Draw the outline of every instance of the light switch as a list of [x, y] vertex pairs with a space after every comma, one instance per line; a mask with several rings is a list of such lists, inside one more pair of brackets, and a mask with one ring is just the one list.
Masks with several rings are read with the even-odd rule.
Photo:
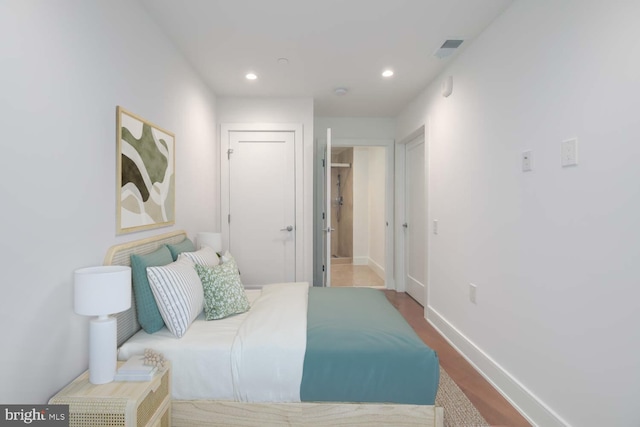
[[561, 163], [562, 167], [578, 165], [578, 143], [576, 138], [563, 141], [561, 145]]
[[522, 152], [522, 170], [523, 172], [532, 171], [533, 165], [533, 152], [532, 150], [529, 150]]

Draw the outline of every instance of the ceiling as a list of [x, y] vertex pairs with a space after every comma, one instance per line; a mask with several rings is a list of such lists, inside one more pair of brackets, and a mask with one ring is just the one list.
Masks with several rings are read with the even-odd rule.
[[[513, 0], [180, 0], [139, 0], [218, 97], [313, 97], [315, 116], [348, 117], [394, 117], [438, 75], [440, 71], [507, 7]], [[445, 59], [439, 59], [432, 55], [446, 39], [465, 39], [455, 54]], [[394, 71], [394, 76], [385, 79], [381, 74], [387, 67]], [[341, 97], [335, 94], [335, 88], [345, 88], [349, 91]], [[244, 77], [250, 71], [259, 77], [251, 82]]]

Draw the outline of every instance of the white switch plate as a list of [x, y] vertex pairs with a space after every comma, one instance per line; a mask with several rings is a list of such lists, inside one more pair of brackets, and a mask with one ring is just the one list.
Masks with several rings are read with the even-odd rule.
[[578, 164], [578, 142], [576, 138], [563, 141], [561, 145], [561, 163], [563, 167], [569, 166], [573, 166]]
[[471, 303], [476, 304], [476, 297], [477, 285], [473, 284], [474, 283], [469, 283], [469, 298]]
[[523, 172], [532, 171], [533, 167], [533, 152], [532, 150], [522, 151], [522, 170]]
[[433, 234], [436, 235], [438, 234], [438, 220], [433, 220]]

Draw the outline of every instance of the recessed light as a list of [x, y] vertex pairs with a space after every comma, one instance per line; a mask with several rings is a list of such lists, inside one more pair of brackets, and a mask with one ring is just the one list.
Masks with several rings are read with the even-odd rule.
[[343, 96], [348, 93], [348, 89], [344, 87], [339, 87], [335, 89], [334, 92], [337, 96]]
[[257, 75], [253, 73], [249, 73], [245, 75], [246, 79], [251, 80], [255, 80], [257, 79]]
[[394, 75], [394, 72], [392, 70], [388, 69], [384, 70], [382, 73], [383, 78], [384, 77], [390, 77]]
[[289, 62], [288, 58], [282, 57], [277, 59], [277, 63], [281, 65], [288, 65], [289, 63]]

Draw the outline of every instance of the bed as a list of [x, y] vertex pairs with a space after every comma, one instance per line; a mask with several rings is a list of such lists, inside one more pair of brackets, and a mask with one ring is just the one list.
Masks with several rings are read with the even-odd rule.
[[[252, 308], [248, 312], [212, 322], [207, 321], [200, 315], [181, 339], [176, 339], [165, 329], [150, 335], [141, 330], [136, 318], [135, 306], [118, 315], [118, 332], [119, 358], [124, 359], [150, 348], [162, 352], [172, 363], [172, 423], [176, 426], [231, 425], [405, 425], [440, 426], [443, 421], [442, 409], [433, 405], [438, 384], [439, 367], [436, 353], [424, 345], [380, 291], [371, 289], [314, 288], [302, 283], [267, 285], [261, 290], [246, 290]], [[105, 261], [106, 265], [130, 265], [130, 255], [149, 253], [164, 245], [178, 244], [186, 238], [186, 232], [177, 231], [115, 246], [108, 251]], [[289, 336], [304, 335], [302, 348], [289, 344]], [[267, 326], [282, 333], [266, 336], [265, 331]], [[301, 378], [292, 384], [282, 379], [294, 377], [293, 372]], [[216, 345], [210, 345], [214, 336]]]

